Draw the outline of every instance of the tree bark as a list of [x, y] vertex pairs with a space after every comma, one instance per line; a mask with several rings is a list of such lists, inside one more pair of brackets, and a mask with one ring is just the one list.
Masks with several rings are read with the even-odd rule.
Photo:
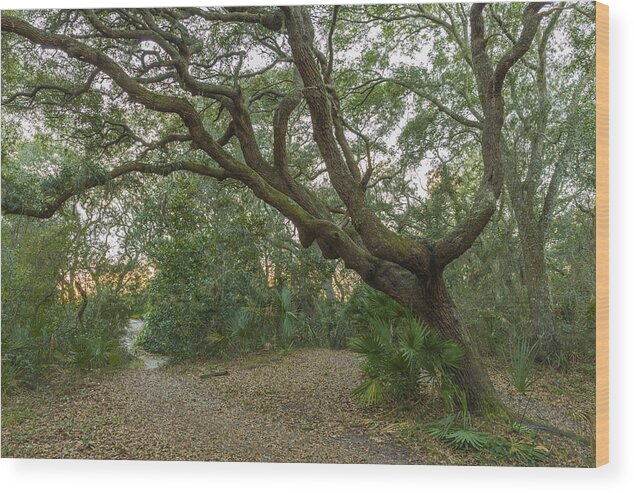
[[401, 304], [408, 307], [426, 326], [439, 335], [441, 339], [455, 342], [463, 349], [464, 355], [461, 366], [453, 375], [453, 383], [466, 394], [468, 410], [479, 413], [498, 414], [505, 409], [495, 390], [482, 361], [477, 344], [470, 335], [463, 322], [444, 280], [442, 268], [438, 268], [431, 276], [423, 279], [414, 277], [409, 274], [397, 275], [390, 270], [381, 275], [369, 276], [364, 272], [361, 277], [370, 286], [385, 293]]
[[503, 408], [487, 372], [482, 362], [477, 343], [472, 339], [463, 322], [456, 306], [448, 290], [441, 273], [428, 282], [422, 290], [423, 295], [420, 302], [411, 307], [415, 314], [428, 326], [437, 332], [443, 340], [450, 340], [458, 343], [464, 351], [464, 355], [461, 366], [453, 375], [453, 382], [465, 393], [469, 410], [479, 412], [495, 414]]
[[538, 225], [524, 219], [518, 219], [517, 223], [522, 253], [529, 312], [530, 326], [526, 334], [530, 341], [538, 343], [538, 359], [545, 360], [560, 348], [560, 344], [555, 325], [550, 288], [550, 281], [545, 260], [545, 235]]

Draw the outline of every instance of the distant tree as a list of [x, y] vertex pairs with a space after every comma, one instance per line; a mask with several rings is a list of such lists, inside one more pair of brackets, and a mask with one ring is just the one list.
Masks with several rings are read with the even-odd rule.
[[[576, 59], [568, 59], [563, 69], [554, 59], [558, 50], [551, 50], [548, 46], [562, 46], [562, 40], [556, 39], [556, 28], [561, 16], [561, 11], [554, 14], [539, 37], [536, 64], [526, 64], [523, 71], [511, 80], [511, 105], [514, 120], [507, 133], [504, 153], [506, 180], [511, 205], [517, 224], [523, 260], [523, 271], [527, 293], [530, 318], [529, 338], [540, 343], [539, 355], [544, 358], [557, 354], [560, 342], [553, 311], [550, 277], [546, 260], [546, 250], [554, 217], [559, 205], [559, 196], [579, 167], [594, 168], [594, 135], [586, 135], [594, 120], [594, 67], [592, 53], [587, 54], [587, 63], [578, 63]], [[573, 27], [569, 33], [577, 56], [588, 48], [587, 42], [594, 37], [592, 32], [584, 33]]]

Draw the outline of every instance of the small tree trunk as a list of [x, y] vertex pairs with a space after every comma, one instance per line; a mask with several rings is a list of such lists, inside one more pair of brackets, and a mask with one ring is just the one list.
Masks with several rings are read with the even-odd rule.
[[75, 281], [75, 286], [80, 294], [82, 298], [82, 304], [78, 312], [77, 317], [79, 325], [83, 328], [84, 324], [83, 316], [88, 304], [88, 298], [86, 292], [78, 281]]
[[542, 234], [536, 228], [518, 221], [518, 226], [524, 263], [524, 269], [530, 319], [531, 325], [527, 335], [531, 341], [539, 341], [539, 348], [537, 357], [542, 360], [547, 358], [558, 351], [560, 347], [560, 342], [556, 331], [550, 289], [550, 282], [545, 261], [545, 242]]
[[486, 413], [497, 413], [504, 408], [482, 363], [478, 348], [465, 328], [458, 311], [446, 287], [444, 280], [441, 273], [437, 278], [430, 282], [424, 290], [424, 296], [420, 304], [412, 307], [415, 314], [440, 335], [442, 339], [455, 341], [464, 349], [464, 358], [461, 366], [454, 376], [454, 383], [465, 392], [470, 411]]

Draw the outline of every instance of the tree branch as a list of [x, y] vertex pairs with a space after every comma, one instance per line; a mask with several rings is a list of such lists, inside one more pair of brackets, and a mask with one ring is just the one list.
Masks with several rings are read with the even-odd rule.
[[503, 55], [494, 68], [486, 51], [488, 38], [485, 37], [485, 26], [482, 13], [486, 4], [472, 4], [470, 18], [471, 34], [472, 66], [478, 85], [479, 95], [482, 103], [484, 119], [482, 129], [481, 143], [483, 164], [483, 177], [471, 207], [463, 222], [437, 243], [433, 248], [435, 262], [442, 268], [467, 251], [489, 222], [496, 209], [496, 204], [502, 190], [504, 174], [504, 167], [501, 150], [502, 132], [505, 114], [502, 93], [502, 85], [509, 70], [530, 48], [542, 18], [538, 13], [544, 4], [532, 3], [525, 8], [522, 23], [522, 30], [517, 43]]
[[422, 276], [428, 274], [428, 251], [419, 244], [410, 239], [399, 235], [389, 230], [367, 206], [360, 178], [355, 178], [342, 154], [341, 148], [334, 131], [335, 125], [333, 120], [332, 101], [324, 82], [313, 44], [314, 30], [309, 16], [304, 7], [283, 7], [293, 57], [303, 81], [305, 98], [310, 112], [314, 137], [327, 169], [332, 184], [338, 195], [347, 207], [355, 229], [362, 239], [364, 244], [373, 255], [403, 266]]
[[204, 164], [192, 161], [186, 161], [176, 162], [160, 165], [151, 164], [138, 161], [131, 161], [120, 165], [100, 176], [94, 176], [83, 180], [80, 186], [72, 187], [53, 197], [49, 197], [49, 202], [44, 206], [40, 208], [27, 207], [20, 204], [12, 203], [11, 198], [10, 184], [3, 184], [4, 192], [2, 196], [2, 213], [7, 214], [16, 214], [39, 218], [50, 218], [69, 199], [95, 187], [101, 186], [120, 177], [134, 172], [166, 176], [176, 171], [184, 170], [200, 175], [212, 177], [219, 180], [223, 180], [231, 176], [224, 170], [212, 168]]

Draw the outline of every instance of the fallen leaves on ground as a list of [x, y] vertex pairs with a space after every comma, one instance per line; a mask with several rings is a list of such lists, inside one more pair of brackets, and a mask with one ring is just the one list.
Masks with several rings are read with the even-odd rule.
[[[173, 460], [409, 464], [451, 463], [467, 464], [488, 462], [474, 454], [458, 453], [424, 435], [417, 435], [416, 442], [406, 436], [410, 422], [392, 408], [366, 408], [354, 400], [351, 391], [360, 381], [359, 361], [351, 352], [322, 349], [302, 349], [284, 354], [267, 353], [245, 357], [229, 362], [192, 363], [155, 369], [131, 368], [85, 374], [62, 373], [47, 385], [30, 391], [22, 391], [3, 402], [2, 456], [53, 458]], [[575, 445], [566, 440], [552, 439], [549, 448], [567, 448], [572, 453], [560, 457], [560, 465], [585, 465], [581, 460], [575, 461]], [[229, 373], [212, 378], [199, 378], [218, 369], [219, 365]]]

